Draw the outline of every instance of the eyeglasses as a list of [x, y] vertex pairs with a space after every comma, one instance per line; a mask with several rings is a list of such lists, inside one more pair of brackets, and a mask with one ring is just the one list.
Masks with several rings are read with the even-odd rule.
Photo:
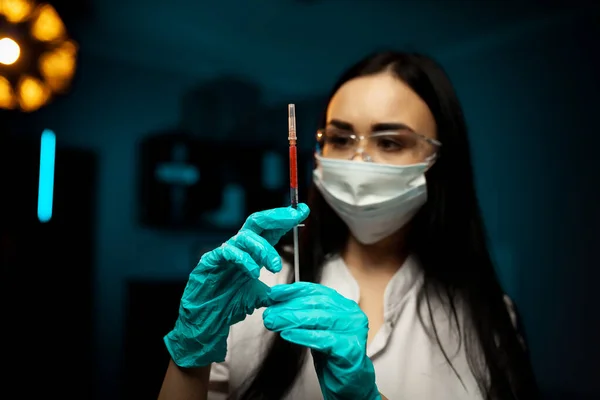
[[397, 165], [405, 165], [426, 162], [431, 162], [436, 158], [437, 152], [441, 146], [441, 142], [406, 129], [377, 132], [367, 135], [357, 135], [353, 132], [336, 128], [325, 128], [317, 131], [317, 140], [321, 156], [327, 158], [353, 160], [357, 155], [361, 157], [364, 161]]

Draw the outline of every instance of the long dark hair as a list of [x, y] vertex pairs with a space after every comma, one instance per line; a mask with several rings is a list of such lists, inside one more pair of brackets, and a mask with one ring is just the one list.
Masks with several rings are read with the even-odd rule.
[[[452, 365], [444, 350], [437, 332], [431, 305], [432, 295], [444, 300], [460, 332], [461, 344], [465, 346], [470, 367], [486, 399], [536, 399], [538, 395], [530, 361], [515, 330], [503, 299], [504, 293], [498, 281], [488, 249], [486, 235], [475, 189], [466, 125], [462, 110], [452, 85], [444, 70], [433, 60], [421, 54], [393, 52], [384, 52], [368, 56], [344, 73], [332, 90], [329, 100], [344, 83], [355, 78], [388, 71], [407, 84], [426, 102], [436, 120], [438, 136], [443, 145], [436, 164], [427, 172], [428, 200], [413, 221], [408, 237], [410, 251], [420, 260], [424, 273], [424, 285], [419, 295], [419, 311], [423, 304], [428, 312], [420, 314], [421, 322], [431, 327], [431, 333], [444, 353], [448, 363]], [[327, 204], [313, 184], [310, 190], [308, 202], [311, 212], [301, 233], [300, 248], [302, 281], [319, 282], [322, 268], [327, 256], [341, 252], [347, 241], [348, 229]], [[282, 399], [293, 385], [306, 358], [306, 350], [275, 336], [263, 361], [242, 394], [240, 399]], [[456, 304], [459, 300], [464, 305], [465, 321], [459, 321]], [[321, 127], [326, 123], [324, 114]], [[284, 259], [290, 256], [282, 252]]]

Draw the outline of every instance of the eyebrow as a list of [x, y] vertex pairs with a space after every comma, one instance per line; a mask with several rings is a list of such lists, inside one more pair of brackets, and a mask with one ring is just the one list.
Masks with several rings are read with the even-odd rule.
[[[371, 126], [371, 131], [374, 132], [388, 131], [397, 130], [408, 130], [414, 133], [414, 129], [407, 125], [402, 123], [376, 123]], [[335, 119], [333, 119], [327, 124], [334, 126], [339, 129], [345, 130], [354, 131], [354, 127], [351, 123]]]

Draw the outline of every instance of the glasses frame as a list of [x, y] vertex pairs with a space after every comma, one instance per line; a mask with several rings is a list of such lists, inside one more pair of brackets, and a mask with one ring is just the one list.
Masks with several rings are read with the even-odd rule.
[[[411, 130], [406, 131], [418, 139], [424, 141], [435, 147], [435, 152], [430, 156], [426, 158], [425, 162], [431, 163], [439, 157], [438, 153], [440, 148], [442, 147], [442, 142]], [[377, 132], [367, 135], [354, 133], [354, 132], [342, 129], [334, 128], [336, 130], [340, 132], [347, 132], [351, 134], [348, 137], [359, 142], [372, 137], [385, 136], [389, 136], [394, 130]], [[328, 128], [321, 128], [317, 130], [316, 136], [318, 145], [317, 153], [322, 155], [322, 147], [323, 137]], [[358, 154], [364, 154], [364, 151], [358, 151], [349, 159], [353, 159]], [[372, 162], [370, 155], [366, 160], [363, 155], [363, 159], [366, 161]], [[360, 150], [360, 146], [359, 148], [356, 150]]]

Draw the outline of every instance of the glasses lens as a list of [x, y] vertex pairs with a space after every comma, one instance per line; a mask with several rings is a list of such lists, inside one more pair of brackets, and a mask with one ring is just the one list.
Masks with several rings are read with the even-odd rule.
[[353, 157], [356, 153], [359, 146], [359, 141], [356, 135], [351, 132], [337, 129], [328, 129], [319, 133], [319, 140], [322, 148], [324, 157], [340, 159], [347, 159]]
[[376, 133], [366, 138], [368, 143], [365, 150], [373, 159], [376, 162], [400, 165], [419, 163], [424, 162], [435, 153], [435, 146], [422, 137], [411, 131], [403, 130], [404, 131], [384, 132]]
[[334, 129], [327, 129], [319, 132], [318, 139], [324, 157], [338, 159], [351, 159], [362, 153], [366, 153], [375, 162], [398, 165], [404, 165], [425, 162], [436, 153], [436, 146], [420, 136], [409, 130], [405, 130], [386, 132], [378, 132], [362, 138], [352, 132]]

